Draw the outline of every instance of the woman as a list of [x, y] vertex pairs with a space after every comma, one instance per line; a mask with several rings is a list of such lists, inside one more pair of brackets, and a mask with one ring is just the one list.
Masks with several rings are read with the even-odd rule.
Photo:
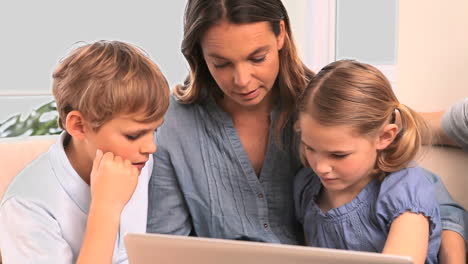
[[[302, 232], [294, 217], [292, 186], [294, 176], [301, 168], [297, 153], [297, 140], [292, 126], [296, 101], [313, 74], [306, 68], [298, 57], [292, 36], [288, 15], [280, 0], [189, 0], [185, 12], [184, 38], [182, 44], [182, 51], [190, 65], [190, 75], [184, 85], [176, 87], [165, 121], [156, 136], [158, 150], [155, 156], [154, 168], [149, 188], [148, 232], [261, 241], [292, 244], [301, 243]], [[459, 222], [464, 211], [454, 206], [447, 212]], [[459, 232], [463, 232], [463, 225], [449, 223]], [[451, 201], [438, 201], [443, 204]]]

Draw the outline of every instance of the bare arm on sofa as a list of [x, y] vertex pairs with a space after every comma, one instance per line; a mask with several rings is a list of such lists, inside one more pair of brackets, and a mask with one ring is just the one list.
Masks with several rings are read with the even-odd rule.
[[[433, 132], [433, 143], [438, 144], [461, 147], [466, 151], [468, 151], [468, 97], [467, 97], [451, 106], [447, 111], [443, 111], [428, 113], [421, 113], [431, 127]], [[424, 139], [426, 145], [428, 142], [428, 138]]]
[[[445, 112], [447, 111], [443, 110], [443, 111], [433, 112], [421, 113], [421, 114], [425, 119], [428, 123], [431, 128], [432, 132], [432, 144], [440, 145], [444, 145], [456, 147], [461, 147], [455, 142], [447, 135], [442, 127], [442, 118]], [[430, 138], [427, 137], [423, 138], [423, 144], [429, 144], [429, 139]]]

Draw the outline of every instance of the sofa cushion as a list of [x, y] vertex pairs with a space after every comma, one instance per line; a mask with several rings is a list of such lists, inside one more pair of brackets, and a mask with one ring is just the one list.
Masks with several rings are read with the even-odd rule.
[[449, 147], [439, 147], [425, 147], [425, 153], [420, 163], [421, 166], [431, 171], [440, 176], [453, 198], [457, 202], [466, 209], [468, 208], [468, 193], [466, 189], [468, 185], [468, 153], [461, 150], [461, 149]]
[[58, 134], [57, 136], [34, 136], [26, 137], [4, 138], [0, 138], [0, 199], [1, 199], [9, 184], [15, 175], [16, 175], [30, 162], [38, 156], [48, 150], [48, 148], [59, 138]]

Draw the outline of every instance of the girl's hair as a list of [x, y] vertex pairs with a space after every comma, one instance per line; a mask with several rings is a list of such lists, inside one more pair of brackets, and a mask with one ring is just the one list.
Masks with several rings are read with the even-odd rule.
[[169, 106], [169, 87], [165, 78], [156, 65], [139, 49], [132, 45], [117, 41], [100, 41], [85, 45], [74, 50], [58, 65], [53, 74], [53, 93], [57, 103], [57, 108], [59, 115], [59, 126], [64, 129], [67, 114], [71, 111], [76, 110], [80, 111], [87, 120], [91, 122], [92, 127], [97, 130], [106, 122], [120, 114], [136, 113], [142, 111], [145, 117], [141, 122], [151, 122], [161, 119]]
[[[351, 126], [359, 135], [370, 136], [375, 136], [384, 125], [396, 122], [399, 126], [399, 131], [393, 142], [386, 148], [378, 153], [374, 174], [381, 176], [407, 167], [411, 161], [415, 159], [421, 147], [421, 139], [430, 135], [428, 125], [420, 115], [410, 108], [400, 103], [394, 93], [388, 80], [379, 70], [370, 65], [351, 60], [340, 60], [332, 63], [324, 67], [312, 80], [306, 88], [298, 104], [298, 114], [308, 114], [323, 126]], [[303, 152], [300, 158], [304, 161]]]
[[203, 35], [211, 26], [223, 19], [235, 24], [251, 23], [265, 21], [270, 23], [272, 32], [277, 36], [280, 32], [280, 21], [283, 20], [285, 25], [285, 41], [279, 55], [280, 67], [278, 76], [275, 85], [279, 96], [281, 111], [275, 125], [276, 138], [280, 139], [281, 132], [294, 113], [297, 99], [304, 89], [308, 81], [313, 74], [299, 59], [293, 39], [288, 15], [285, 8], [280, 0], [189, 0], [185, 9], [184, 22], [184, 33], [181, 50], [190, 65], [190, 73], [184, 84], [175, 87], [174, 92], [177, 99], [183, 103], [205, 103], [209, 97], [219, 98], [224, 95], [214, 80], [204, 60], [200, 43]]

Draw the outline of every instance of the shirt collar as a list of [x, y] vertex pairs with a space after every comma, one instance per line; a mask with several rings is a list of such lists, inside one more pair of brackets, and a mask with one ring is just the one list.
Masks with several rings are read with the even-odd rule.
[[66, 132], [63, 132], [60, 137], [60, 138], [52, 147], [50, 152], [51, 154], [51, 165], [58, 180], [66, 192], [69, 196], [77, 205], [84, 213], [88, 214], [91, 200], [90, 188], [88, 184], [82, 179], [74, 169], [71, 164], [65, 152], [63, 145], [64, 140], [66, 136]]

